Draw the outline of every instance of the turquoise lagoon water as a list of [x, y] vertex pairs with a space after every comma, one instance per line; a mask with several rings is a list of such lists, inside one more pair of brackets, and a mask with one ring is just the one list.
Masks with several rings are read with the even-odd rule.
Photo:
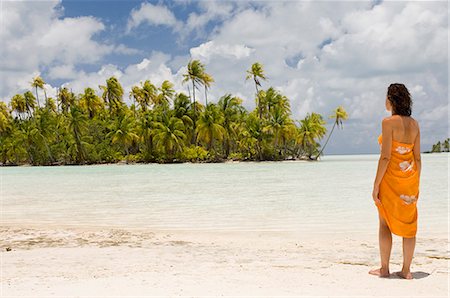
[[[1, 189], [1, 223], [10, 225], [91, 226], [130, 228], [192, 230], [273, 230], [311, 232], [363, 232], [376, 230], [378, 223], [378, 214], [371, 196], [379, 154], [361, 155], [326, 155], [318, 162], [293, 161], [277, 162], [255, 162], [200, 164], [156, 164], [35, 167], [0, 167]], [[444, 153], [422, 154], [422, 168], [418, 206], [419, 218], [419, 232], [433, 232], [446, 233], [448, 229], [449, 180], [448, 171], [449, 153]]]

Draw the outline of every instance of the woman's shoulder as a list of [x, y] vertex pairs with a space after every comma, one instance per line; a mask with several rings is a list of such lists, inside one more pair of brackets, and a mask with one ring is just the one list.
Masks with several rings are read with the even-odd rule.
[[408, 119], [413, 123], [418, 126], [419, 125], [418, 121], [411, 116], [407, 116], [391, 115], [393, 116], [384, 117], [382, 121], [386, 123], [394, 123], [400, 121], [401, 121], [404, 119]]

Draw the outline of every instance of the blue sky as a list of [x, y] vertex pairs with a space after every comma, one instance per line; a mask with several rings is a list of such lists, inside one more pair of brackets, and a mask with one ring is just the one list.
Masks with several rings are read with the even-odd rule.
[[[104, 39], [111, 39], [117, 42], [123, 43], [130, 47], [149, 52], [153, 50], [167, 52], [174, 54], [182, 54], [189, 50], [195, 43], [189, 39], [182, 43], [177, 44], [177, 36], [172, 32], [171, 28], [164, 26], [140, 26], [135, 29], [132, 35], [124, 35], [124, 30], [127, 24], [130, 14], [133, 9], [138, 9], [141, 5], [142, 1], [125, 1], [121, 0], [111, 1], [70, 1], [62, 1], [65, 17], [94, 16], [102, 20], [107, 27], [107, 30], [101, 33], [97, 38]], [[165, 2], [159, 1], [147, 1], [147, 3], [161, 3], [167, 6], [173, 12], [177, 19], [185, 20], [190, 12], [197, 11], [197, 6], [195, 3], [187, 4], [177, 4], [169, 1]], [[115, 57], [118, 64], [126, 65], [132, 61], [123, 61], [124, 57]], [[196, 43], [201, 43], [205, 38], [196, 38]], [[135, 61], [139, 56], [134, 56]]]
[[3, 29], [0, 33], [0, 38], [9, 42], [0, 44], [0, 72], [2, 76], [1, 100], [8, 102], [12, 95], [30, 89], [29, 83], [34, 76], [39, 75], [45, 79], [47, 93], [53, 97], [58, 87], [67, 86], [76, 92], [82, 92], [87, 86], [96, 89], [112, 74], [118, 77], [127, 94], [133, 85], [148, 79], [158, 86], [164, 80], [172, 80], [178, 92], [187, 92], [186, 86], [180, 82], [186, 65], [191, 58], [201, 60], [215, 80], [210, 90], [209, 100], [216, 101], [227, 92], [240, 97], [247, 109], [254, 109], [254, 86], [245, 79], [245, 71], [256, 61], [263, 64], [269, 81], [263, 82], [263, 88], [274, 87], [290, 99], [293, 118], [299, 120], [311, 112], [321, 113], [327, 121], [327, 127], [330, 131], [334, 120], [327, 118], [340, 104], [346, 109], [350, 118], [344, 122], [344, 130], [335, 130], [325, 150], [325, 154], [378, 153], [377, 137], [381, 131], [381, 120], [389, 115], [384, 106], [386, 90], [390, 83], [401, 82], [407, 86], [413, 97], [413, 116], [421, 124], [422, 150], [429, 150], [432, 144], [448, 137], [448, 1], [256, 1], [67, 1], [51, 0], [40, 1], [2, 2]]

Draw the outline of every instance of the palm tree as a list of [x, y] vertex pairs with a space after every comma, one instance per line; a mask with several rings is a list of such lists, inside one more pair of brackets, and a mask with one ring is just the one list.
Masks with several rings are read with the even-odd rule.
[[26, 108], [30, 117], [32, 117], [33, 116], [32, 111], [33, 109], [33, 113], [34, 112], [36, 105], [36, 100], [34, 96], [31, 91], [27, 91], [24, 93], [25, 105], [26, 103]]
[[99, 86], [102, 91], [102, 98], [108, 105], [111, 116], [113, 112], [117, 114], [120, 110], [121, 111], [124, 105], [122, 96], [124, 92], [122, 87], [118, 80], [115, 76], [113, 76], [106, 80], [106, 86]]
[[347, 120], [348, 118], [348, 116], [345, 110], [342, 106], [339, 106], [339, 107], [335, 109], [333, 115], [332, 115], [329, 117], [330, 119], [335, 118], [335, 120], [331, 131], [324, 145], [318, 154], [315, 158], [316, 160], [319, 157], [327, 144], [330, 137], [336, 125], [341, 126], [343, 129], [342, 120]]
[[139, 120], [138, 125], [138, 135], [140, 136], [140, 140], [143, 147], [143, 151], [145, 160], [150, 160], [153, 156], [153, 125], [156, 118], [153, 111], [147, 111], [142, 113], [138, 119]]
[[258, 156], [259, 160], [263, 160], [262, 150], [263, 152], [262, 144], [265, 137], [265, 127], [262, 119], [258, 118], [255, 111], [251, 111], [246, 119], [245, 128], [246, 128], [243, 133], [244, 137], [250, 144], [255, 143]]
[[445, 152], [449, 152], [450, 150], [449, 141], [450, 139], [449, 138], [445, 139], [443, 146], [445, 151]]
[[237, 138], [237, 134], [234, 128], [233, 123], [239, 121], [240, 116], [245, 112], [245, 108], [241, 105], [243, 101], [238, 97], [234, 97], [230, 94], [226, 94], [219, 99], [218, 106], [223, 116], [223, 126], [226, 132], [224, 140], [225, 156], [228, 157], [230, 150], [230, 142], [232, 137]]
[[75, 103], [75, 96], [67, 87], [63, 87], [62, 89], [61, 87], [58, 93], [57, 98], [61, 106], [61, 109], [63, 113], [67, 113], [68, 112], [70, 107]]
[[259, 117], [261, 118], [261, 109], [258, 96], [259, 93], [258, 86], [261, 86], [260, 80], [267, 80], [267, 79], [264, 73], [263, 66], [258, 62], [254, 62], [251, 67], [247, 72], [246, 80], [251, 79], [253, 79], [255, 84], [257, 105], [259, 113]]
[[31, 85], [36, 91], [37, 104], [38, 108], [40, 106], [39, 102], [38, 93], [38, 88], [43, 90], [45, 95], [46, 101], [47, 99], [46, 92], [44, 87], [45, 83], [43, 79], [39, 76], [36, 76], [31, 83]]
[[81, 96], [80, 101], [80, 107], [87, 111], [89, 115], [89, 119], [91, 119], [97, 114], [99, 110], [103, 109], [103, 103], [100, 97], [98, 97], [95, 93], [94, 89], [87, 87], [89, 88], [85, 88], [84, 92]]
[[182, 120], [182, 121], [184, 125], [186, 135], [190, 132], [192, 133], [193, 121], [190, 115], [189, 114], [190, 110], [190, 106], [191, 104], [188, 96], [183, 93], [179, 93], [175, 98], [174, 103], [173, 115], [178, 118]]
[[214, 140], [222, 141], [226, 135], [226, 131], [222, 125], [223, 120], [223, 116], [221, 115], [220, 111], [215, 104], [208, 104], [205, 110], [201, 115], [199, 119], [198, 126], [198, 139], [206, 143], [209, 150], [213, 149], [214, 144]]
[[53, 113], [57, 113], [57, 107], [55, 102], [52, 97], [48, 98], [45, 105], [45, 109], [46, 109], [53, 112]]
[[[47, 108], [43, 110], [37, 110], [36, 116], [33, 120], [32, 125], [32, 129], [31, 133], [33, 136], [36, 143], [37, 147], [42, 148], [46, 151], [48, 160], [44, 161], [45, 164], [52, 163], [54, 162], [54, 159], [50, 149], [48, 140], [52, 134], [52, 126], [50, 116], [50, 112]], [[48, 103], [48, 100], [45, 102]]]
[[138, 86], [132, 86], [130, 93], [129, 92], [129, 97], [130, 99], [133, 98], [133, 105], [134, 109], [133, 110], [134, 116], [136, 116], [136, 102], [141, 102], [141, 99], [143, 95], [143, 93], [142, 89]]
[[111, 138], [112, 143], [118, 145], [124, 149], [126, 153], [126, 160], [128, 163], [129, 150], [130, 146], [136, 141], [139, 140], [139, 136], [135, 132], [135, 126], [133, 122], [133, 118], [128, 113], [124, 114], [120, 114], [116, 119], [113, 130], [106, 135]]
[[166, 80], [165, 80], [159, 89], [160, 93], [156, 98], [157, 98], [157, 105], [162, 106], [165, 114], [170, 107], [170, 104], [173, 99], [174, 93], [175, 95], [175, 90], [173, 89], [174, 85], [170, 81]]
[[[205, 69], [204, 65], [198, 60], [191, 60], [188, 64], [187, 69], [187, 73], [183, 74], [183, 79], [182, 83], [185, 83], [191, 81], [192, 83], [193, 91], [194, 113], [194, 125], [193, 129], [195, 130], [196, 126], [196, 107], [195, 109], [196, 103], [195, 90], [198, 89], [198, 86], [203, 84]], [[195, 133], [193, 133], [193, 143], [195, 143]]]
[[144, 111], [146, 111], [146, 108], [152, 104], [154, 108], [157, 102], [157, 87], [154, 85], [148, 80], [147, 80], [142, 84], [142, 90], [143, 94], [141, 99], [142, 101], [140, 104], [143, 108]]
[[155, 123], [155, 127], [154, 140], [157, 147], [163, 150], [167, 157], [173, 160], [174, 155], [178, 152], [181, 152], [183, 149], [186, 136], [184, 132], [184, 125], [181, 119], [176, 117], [167, 115], [163, 115], [161, 121]]
[[[296, 129], [296, 127], [293, 121], [288, 114], [281, 105], [276, 105], [272, 110], [271, 117], [268, 123], [268, 127], [269, 127], [274, 136], [274, 148], [277, 149], [280, 142], [283, 144], [283, 152], [284, 150], [283, 159], [287, 150], [286, 146], [286, 142], [294, 136]], [[281, 149], [278, 153], [281, 154]]]
[[86, 116], [82, 112], [81, 108], [74, 104], [70, 108], [68, 128], [69, 132], [71, 133], [74, 140], [75, 148], [74, 148], [76, 156], [76, 163], [80, 163], [85, 161], [87, 157], [87, 154], [84, 146], [88, 145], [83, 139], [83, 135], [86, 130], [87, 121], [86, 123]]
[[26, 104], [25, 97], [21, 94], [17, 94], [12, 97], [10, 104], [12, 111], [16, 112], [16, 113], [19, 117], [20, 120], [22, 120], [22, 115], [27, 112], [30, 113], [28, 109], [27, 102]]
[[313, 160], [312, 156], [317, 150], [318, 145], [315, 139], [318, 138], [322, 138], [326, 132], [325, 123], [321, 115], [313, 112], [313, 113], [307, 115], [304, 119], [300, 121], [301, 125], [298, 131], [298, 138], [297, 142], [301, 145], [303, 150], [307, 155], [310, 160]]
[[8, 131], [12, 128], [11, 125], [10, 112], [5, 102], [0, 101], [0, 136], [4, 133]]
[[205, 94], [205, 103], [206, 107], [208, 105], [207, 92], [208, 89], [214, 81], [213, 77], [210, 75], [206, 73], [204, 73], [202, 77], [202, 81], [204, 86]]

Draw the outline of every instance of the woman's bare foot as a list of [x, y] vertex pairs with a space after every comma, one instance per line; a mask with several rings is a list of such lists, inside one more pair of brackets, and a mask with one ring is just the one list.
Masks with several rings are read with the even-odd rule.
[[410, 280], [411, 279], [413, 279], [413, 277], [410, 271], [406, 272], [400, 271], [395, 273], [397, 274], [397, 275], [402, 278]]
[[377, 268], [379, 269], [374, 269], [369, 271], [369, 274], [376, 275], [380, 277], [384, 277], [383, 278], [391, 276], [390, 275], [389, 270], [388, 270], [384, 268]]

